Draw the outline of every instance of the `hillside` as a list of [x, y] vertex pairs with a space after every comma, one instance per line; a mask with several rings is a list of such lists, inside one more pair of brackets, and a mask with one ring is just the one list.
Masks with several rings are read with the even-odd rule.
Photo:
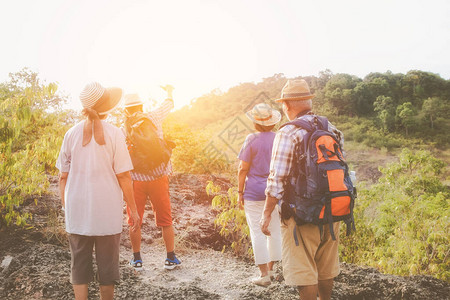
[[[448, 246], [450, 242], [450, 200], [449, 100], [449, 81], [427, 72], [411, 71], [406, 74], [372, 73], [362, 79], [346, 74], [333, 74], [327, 71], [315, 76], [306, 77], [317, 96], [314, 100], [315, 112], [327, 115], [344, 133], [347, 159], [352, 170], [356, 170], [358, 194], [355, 208], [356, 232], [347, 238], [342, 235], [340, 251], [343, 273], [337, 279], [334, 299], [447, 299], [449, 294], [450, 266]], [[243, 114], [257, 102], [272, 103], [287, 79], [281, 73], [257, 83], [244, 83], [224, 92], [215, 91], [199, 98], [189, 106], [170, 114], [163, 125], [166, 136], [177, 144], [171, 157], [176, 174], [170, 184], [178, 239], [177, 244], [184, 267], [172, 273], [162, 273], [160, 267], [162, 248], [160, 237], [149, 212], [144, 229], [144, 258], [149, 262], [150, 270], [138, 276], [128, 269], [129, 243], [124, 234], [121, 247], [121, 263], [123, 283], [117, 291], [120, 298], [170, 298], [180, 294], [187, 298], [209, 299], [264, 298], [291, 299], [296, 292], [284, 286], [282, 279], [267, 290], [247, 285], [247, 279], [257, 274], [250, 254], [232, 248], [233, 243], [247, 250], [250, 244], [245, 222], [235, 226], [238, 218], [225, 218], [228, 237], [221, 235], [213, 223], [222, 208], [210, 209], [216, 195], [221, 195], [225, 215], [235, 215], [237, 155], [246, 135], [253, 132], [252, 124]], [[11, 81], [0, 85], [0, 178], [0, 261], [0, 298], [13, 299], [72, 298], [68, 280], [69, 254], [55, 190], [55, 163], [65, 131], [80, 118], [76, 113], [62, 109], [63, 97], [59, 96], [57, 84], [40, 82], [38, 76], [26, 70], [12, 75]], [[205, 189], [208, 184], [219, 187], [217, 194], [207, 195]], [[116, 111], [108, 120], [119, 125], [123, 117]], [[215, 278], [223, 278], [223, 271], [227, 274], [222, 284]], [[175, 282], [174, 286], [167, 287], [167, 282]]]
[[173, 113], [172, 120], [189, 125], [194, 128], [200, 128], [241, 114], [251, 109], [254, 104], [262, 102], [269, 103], [281, 111], [280, 105], [272, 101], [280, 96], [280, 92], [287, 79], [305, 79], [316, 96], [314, 100], [314, 109], [317, 113], [326, 115], [332, 120], [340, 123], [346, 120], [353, 120], [362, 119], [367, 120], [372, 130], [392, 134], [399, 134], [434, 142], [443, 146], [447, 145], [447, 141], [440, 139], [448, 135], [449, 121], [447, 117], [450, 112], [450, 80], [446, 80], [435, 74], [416, 70], [412, 70], [405, 74], [394, 74], [389, 71], [382, 73], [370, 73], [362, 79], [348, 74], [333, 74], [330, 70], [322, 71], [318, 76], [301, 76], [293, 78], [287, 78], [282, 74], [276, 74], [257, 83], [243, 83], [231, 88], [225, 92], [215, 90], [194, 100], [191, 104]]
[[[309, 84], [316, 96], [313, 100], [313, 110], [318, 114], [326, 115], [344, 134], [346, 143], [345, 148], [349, 156], [350, 163], [354, 165], [357, 173], [362, 175], [361, 181], [370, 178], [372, 183], [378, 178], [367, 173], [378, 173], [378, 166], [383, 166], [400, 153], [403, 148], [428, 150], [450, 164], [449, 148], [450, 116], [450, 80], [446, 80], [435, 74], [416, 70], [412, 70], [405, 74], [394, 74], [388, 71], [384, 73], [370, 73], [362, 79], [348, 74], [334, 74], [327, 69], [316, 76], [301, 76], [290, 79], [304, 78]], [[186, 139], [179, 138], [181, 134], [194, 136], [200, 139], [199, 148], [191, 156], [207, 156], [224, 160], [226, 165], [235, 164], [237, 155], [246, 136], [255, 131], [251, 122], [244, 114], [256, 104], [265, 102], [282, 112], [280, 104], [273, 101], [279, 97], [283, 86], [288, 79], [282, 74], [276, 74], [256, 83], [242, 83], [224, 92], [215, 90], [194, 100], [190, 105], [171, 113], [165, 124], [167, 137], [178, 139], [180, 144], [185, 144]], [[209, 166], [203, 169], [224, 173], [228, 171], [228, 167], [217, 168]], [[446, 167], [442, 179], [447, 182], [447, 178], [450, 174], [450, 168]], [[179, 171], [188, 172], [192, 171], [181, 167]], [[280, 124], [288, 120], [284, 116]]]

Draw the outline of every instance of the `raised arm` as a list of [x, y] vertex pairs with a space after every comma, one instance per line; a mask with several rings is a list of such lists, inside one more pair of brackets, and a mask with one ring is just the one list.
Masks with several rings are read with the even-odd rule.
[[167, 97], [159, 107], [152, 111], [151, 112], [152, 115], [156, 118], [161, 121], [165, 119], [170, 112], [174, 107], [173, 97], [172, 93], [174, 88], [170, 85], [165, 85], [167, 86], [161, 86], [162, 90], [163, 88], [167, 93]]

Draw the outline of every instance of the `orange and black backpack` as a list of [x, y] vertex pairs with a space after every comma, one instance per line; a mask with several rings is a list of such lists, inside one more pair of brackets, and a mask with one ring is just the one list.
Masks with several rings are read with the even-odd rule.
[[[291, 213], [299, 226], [309, 222], [318, 225], [322, 237], [323, 225], [329, 223], [331, 238], [336, 239], [333, 229], [333, 222], [344, 221], [347, 226], [347, 235], [355, 229], [353, 213], [353, 209], [356, 196], [356, 190], [351, 182], [348, 166], [344, 159], [342, 150], [337, 137], [333, 132], [329, 131], [327, 118], [315, 115], [306, 115], [284, 125], [293, 125], [306, 131], [302, 142], [296, 145], [294, 156], [293, 167], [291, 173], [291, 180], [287, 180], [287, 184], [282, 202], [282, 210], [287, 207], [291, 209]], [[296, 233], [294, 234], [296, 244], [298, 244]]]

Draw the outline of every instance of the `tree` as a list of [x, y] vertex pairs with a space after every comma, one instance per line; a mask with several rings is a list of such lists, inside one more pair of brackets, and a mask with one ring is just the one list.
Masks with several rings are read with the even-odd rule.
[[318, 85], [318, 89], [324, 89], [329, 80], [333, 77], [333, 73], [329, 69], [325, 69], [327, 70], [321, 71], [319, 72]]
[[431, 129], [434, 129], [434, 121], [435, 121], [437, 117], [441, 117], [445, 118], [450, 112], [450, 105], [449, 101], [442, 100], [441, 98], [437, 97], [433, 97], [426, 100], [425, 100], [423, 105], [422, 108], [422, 112], [424, 113], [425, 117], [429, 119]]
[[336, 74], [329, 79], [324, 89], [324, 93], [325, 100], [332, 104], [337, 110], [339, 115], [352, 115], [356, 112], [355, 99], [353, 90], [361, 80], [358, 77], [346, 74]]
[[400, 125], [405, 129], [405, 133], [407, 137], [408, 135], [408, 129], [412, 127], [414, 124], [414, 118], [413, 118], [415, 114], [411, 102], [406, 102], [401, 105], [397, 106], [396, 112], [396, 116], [399, 121]]
[[417, 106], [421, 106], [424, 99], [431, 97], [437, 96], [437, 97], [449, 95], [450, 91], [449, 88], [448, 81], [442, 78], [438, 75], [433, 73], [416, 70], [410, 70], [404, 77], [404, 87], [408, 92], [409, 101], [413, 103], [413, 105]]
[[369, 115], [374, 112], [373, 111], [373, 102], [371, 101], [372, 97], [370, 93], [369, 87], [367, 83], [365, 82], [361, 82], [357, 84], [357, 85], [353, 90], [354, 94], [356, 110], [358, 115]]
[[374, 103], [374, 111], [378, 113], [378, 119], [380, 120], [382, 127], [385, 132], [387, 132], [393, 129], [395, 122], [395, 108], [394, 103], [391, 97], [382, 96], [378, 96], [375, 102]]

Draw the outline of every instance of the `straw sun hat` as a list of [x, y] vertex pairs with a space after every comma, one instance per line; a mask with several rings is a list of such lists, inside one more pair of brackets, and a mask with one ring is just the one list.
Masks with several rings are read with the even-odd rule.
[[311, 94], [309, 87], [306, 81], [302, 79], [298, 80], [288, 80], [281, 92], [281, 98], [280, 98], [274, 101], [279, 102], [280, 102], [288, 100], [306, 100], [314, 98], [316, 96], [313, 94]]
[[122, 97], [122, 89], [117, 87], [105, 88], [97, 82], [94, 82], [87, 84], [83, 90], [80, 94], [80, 100], [84, 108], [89, 108], [97, 111], [99, 115], [103, 115], [107, 114], [116, 108], [119, 104]]
[[110, 88], [105, 88], [97, 82], [93, 82], [88, 84], [87, 84], [80, 94], [80, 100], [84, 108], [83, 113], [88, 117], [83, 126], [83, 134], [82, 147], [87, 146], [90, 142], [93, 135], [95, 140], [98, 145], [104, 145], [106, 144], [104, 136], [103, 126], [99, 117], [101, 115], [106, 115], [118, 106], [122, 97], [122, 89], [116, 87]]
[[134, 106], [143, 105], [144, 103], [140, 98], [138, 94], [128, 94], [124, 96], [124, 106], [125, 108]]
[[281, 116], [280, 112], [276, 110], [271, 108], [271, 106], [265, 103], [259, 103], [254, 106], [253, 109], [247, 112], [246, 115], [251, 121], [257, 124], [264, 126], [270, 126], [274, 125], [280, 121], [281, 120]]

